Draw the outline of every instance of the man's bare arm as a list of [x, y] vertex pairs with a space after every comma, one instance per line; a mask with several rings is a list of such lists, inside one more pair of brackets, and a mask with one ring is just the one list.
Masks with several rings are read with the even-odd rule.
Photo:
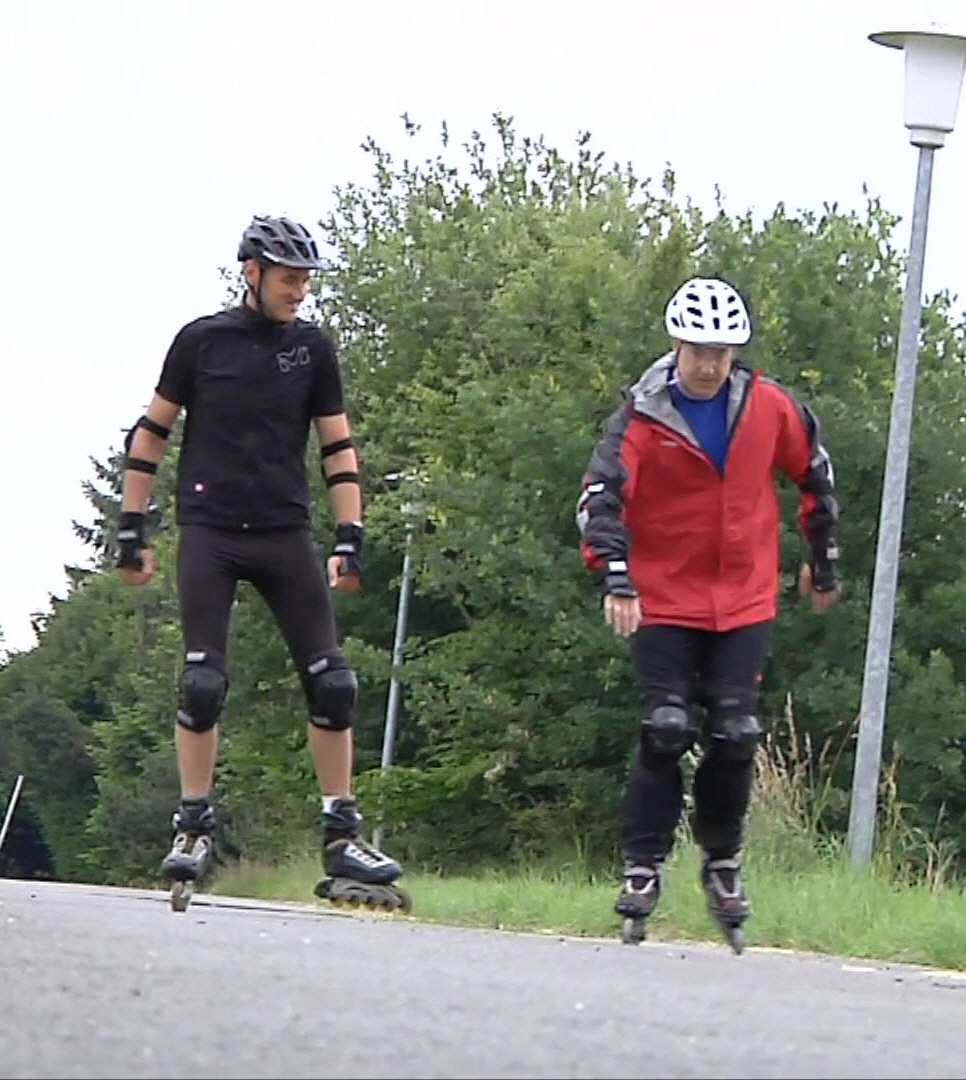
[[168, 435], [182, 409], [182, 405], [168, 401], [155, 394], [145, 413], [133, 428], [124, 465], [122, 511], [138, 513], [146, 513], [155, 481], [156, 471], [166, 452]]
[[118, 551], [118, 563], [122, 580], [131, 585], [145, 585], [154, 574], [154, 561], [145, 539], [144, 530], [145, 516], [154, 484], [157, 468], [165, 453], [170, 430], [177, 419], [182, 407], [155, 394], [148, 408], [132, 428], [126, 441], [122, 493], [122, 503], [117, 535]]
[[322, 456], [322, 469], [336, 522], [336, 541], [332, 556], [327, 561], [329, 583], [334, 588], [345, 591], [354, 591], [361, 587], [363, 534], [362, 517], [362, 497], [357, 454], [352, 443], [351, 429], [346, 414], [340, 414], [317, 417], [315, 422]]
[[345, 413], [317, 417], [315, 421], [322, 457], [322, 467], [336, 523], [362, 523], [362, 502], [358, 458], [352, 443], [351, 427]]

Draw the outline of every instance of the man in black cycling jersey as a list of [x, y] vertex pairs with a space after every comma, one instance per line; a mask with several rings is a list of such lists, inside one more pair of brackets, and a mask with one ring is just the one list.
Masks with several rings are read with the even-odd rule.
[[[327, 331], [297, 316], [321, 260], [307, 229], [287, 218], [255, 217], [243, 234], [238, 251], [247, 294], [240, 306], [191, 321], [178, 332], [169, 350], [150, 405], [128, 435], [117, 559], [123, 581], [143, 585], [154, 575], [153, 555], [145, 540], [145, 516], [158, 464], [164, 455], [170, 430], [184, 408], [185, 419], [177, 473], [177, 577], [185, 655], [174, 735], [182, 797], [173, 821], [176, 838], [161, 870], [173, 883], [172, 903], [180, 911], [209, 864], [215, 816], [210, 800], [218, 747], [218, 725], [228, 686], [226, 658], [230, 614], [238, 581], [247, 580], [258, 590], [274, 615], [300, 677], [308, 708], [308, 743], [322, 796], [323, 865], [327, 875], [315, 889], [320, 898], [354, 900], [391, 908], [408, 906], [408, 897], [392, 884], [403, 872], [398, 864], [362, 839], [361, 818], [352, 795], [353, 719], [358, 680], [339, 649], [330, 589], [353, 591], [361, 585], [363, 536], [361, 487], [335, 347]], [[324, 572], [310, 529], [310, 496], [305, 464], [308, 434], [314, 422], [321, 447], [321, 465], [336, 522], [335, 543]]]

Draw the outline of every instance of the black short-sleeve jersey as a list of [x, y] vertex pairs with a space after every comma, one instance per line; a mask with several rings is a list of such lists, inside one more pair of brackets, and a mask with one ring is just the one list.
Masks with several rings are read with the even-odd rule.
[[308, 524], [310, 517], [310, 501], [305, 456], [312, 418], [345, 412], [339, 361], [331, 336], [317, 325], [301, 320], [288, 324], [273, 323], [248, 307], [239, 307], [195, 320], [178, 331], [167, 354], [155, 389], [162, 398], [183, 405], [186, 411], [177, 481], [177, 521], [230, 529], [259, 530]]

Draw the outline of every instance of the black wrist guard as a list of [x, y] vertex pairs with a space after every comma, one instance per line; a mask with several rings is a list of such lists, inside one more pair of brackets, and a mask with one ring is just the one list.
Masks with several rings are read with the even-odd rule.
[[833, 541], [821, 552], [813, 552], [811, 565], [813, 590], [818, 593], [835, 591], [841, 587], [841, 581], [838, 571], [838, 550]]
[[597, 583], [603, 596], [610, 595], [628, 597], [636, 597], [637, 593], [629, 577], [627, 564], [625, 560], [610, 560], [598, 574]]
[[145, 514], [131, 511], [121, 511], [117, 536], [117, 565], [122, 568], [127, 568], [139, 570], [143, 568], [142, 552], [147, 546], [145, 539]]
[[332, 554], [341, 558], [340, 576], [356, 576], [361, 578], [362, 571], [363, 527], [360, 523], [338, 523], [335, 532], [335, 544]]

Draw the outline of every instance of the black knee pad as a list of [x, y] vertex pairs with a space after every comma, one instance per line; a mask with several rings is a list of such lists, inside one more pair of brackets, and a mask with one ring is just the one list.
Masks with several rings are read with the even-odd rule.
[[358, 695], [358, 683], [356, 675], [341, 655], [335, 654], [320, 658], [309, 665], [303, 681], [308, 702], [311, 723], [320, 729], [336, 731], [348, 729], [352, 726], [355, 706]]
[[665, 703], [656, 706], [648, 716], [643, 720], [641, 730], [641, 747], [643, 755], [677, 759], [689, 750], [694, 742], [697, 732], [690, 710], [680, 698], [669, 696]]
[[192, 651], [187, 653], [182, 677], [180, 706], [177, 715], [177, 722], [186, 729], [199, 733], [211, 730], [218, 722], [227, 692], [227, 682], [221, 659], [216, 654], [204, 651]]
[[758, 719], [741, 699], [717, 699], [709, 704], [709, 751], [715, 752], [735, 762], [750, 762], [754, 757], [763, 732]]

